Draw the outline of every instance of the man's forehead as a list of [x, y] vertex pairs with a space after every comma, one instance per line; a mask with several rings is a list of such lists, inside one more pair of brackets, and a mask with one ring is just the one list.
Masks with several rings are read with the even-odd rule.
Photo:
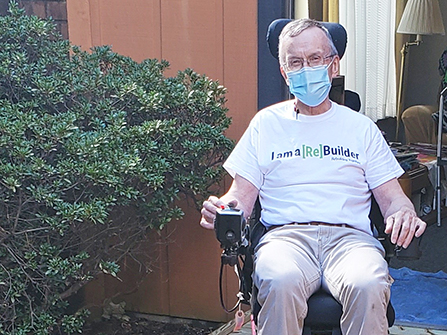
[[315, 27], [306, 29], [299, 34], [295, 36], [286, 36], [283, 41], [284, 45], [286, 54], [299, 52], [301, 51], [306, 52], [325, 52], [330, 49], [329, 41], [325, 33], [322, 29]]

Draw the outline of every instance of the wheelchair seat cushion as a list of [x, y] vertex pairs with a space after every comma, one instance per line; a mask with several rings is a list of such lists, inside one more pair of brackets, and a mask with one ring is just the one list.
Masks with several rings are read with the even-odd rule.
[[[330, 328], [328, 329], [334, 328], [339, 326], [342, 313], [342, 306], [331, 294], [321, 289], [320, 289], [311, 296], [308, 300], [308, 313], [304, 325], [313, 329]], [[390, 301], [387, 307], [387, 319], [389, 328], [393, 326], [395, 319], [395, 311]]]
[[321, 327], [332, 326], [336, 327], [340, 324], [340, 320], [342, 313], [342, 306], [328, 293], [321, 289], [320, 289], [311, 296], [308, 301], [308, 312], [307, 316], [305, 320], [305, 326], [313, 327], [316, 326]]

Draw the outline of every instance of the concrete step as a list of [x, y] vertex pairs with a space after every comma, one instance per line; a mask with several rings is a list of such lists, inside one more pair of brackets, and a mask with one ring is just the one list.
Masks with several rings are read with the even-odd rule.
[[[447, 335], [447, 330], [439, 330], [431, 328], [420, 328], [409, 326], [395, 325], [389, 329], [389, 334], [392, 335]], [[227, 335], [231, 334], [248, 335], [252, 335], [251, 323], [250, 318], [251, 312], [247, 311], [244, 316], [245, 318], [244, 326], [238, 331], [234, 331], [235, 322], [232, 320], [218, 329], [211, 333], [210, 335]]]

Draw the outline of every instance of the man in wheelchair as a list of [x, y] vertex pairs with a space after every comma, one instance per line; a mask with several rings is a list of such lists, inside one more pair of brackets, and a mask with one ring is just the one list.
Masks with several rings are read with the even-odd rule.
[[217, 208], [231, 204], [248, 215], [259, 197], [262, 209], [261, 220], [267, 231], [255, 249], [253, 281], [258, 290], [257, 298], [261, 306], [258, 318], [258, 335], [301, 334], [307, 311], [307, 299], [321, 287], [330, 292], [343, 307], [343, 314], [340, 322], [342, 333], [349, 335], [379, 335], [388, 333], [386, 314], [392, 280], [389, 275], [382, 245], [372, 235], [368, 216], [373, 194], [385, 219], [386, 233], [390, 234], [391, 242], [406, 248], [414, 237], [420, 237], [427, 225], [418, 218], [413, 206], [402, 190], [397, 179], [403, 172], [376, 125], [368, 118], [330, 100], [328, 96], [332, 79], [339, 73], [339, 56], [329, 33], [318, 21], [303, 19], [290, 22], [282, 31], [279, 40], [279, 54], [280, 70], [295, 99], [276, 104], [258, 112], [224, 165], [234, 179], [227, 193], [220, 198], [213, 196], [203, 203], [201, 225], [212, 230]]

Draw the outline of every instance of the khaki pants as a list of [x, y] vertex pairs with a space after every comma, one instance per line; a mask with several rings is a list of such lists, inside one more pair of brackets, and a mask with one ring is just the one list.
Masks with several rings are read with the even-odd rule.
[[388, 265], [383, 257], [384, 251], [379, 241], [366, 233], [347, 227], [337, 227], [302, 225], [287, 225], [272, 230], [264, 235], [255, 251], [254, 283], [258, 289], [258, 300], [262, 307], [258, 316], [258, 335], [295, 335], [302, 334], [304, 320], [307, 314], [307, 299], [321, 287], [330, 292], [343, 306], [343, 314], [341, 320], [341, 327], [343, 335], [384, 335], [388, 333], [386, 314], [392, 280], [388, 273]]

